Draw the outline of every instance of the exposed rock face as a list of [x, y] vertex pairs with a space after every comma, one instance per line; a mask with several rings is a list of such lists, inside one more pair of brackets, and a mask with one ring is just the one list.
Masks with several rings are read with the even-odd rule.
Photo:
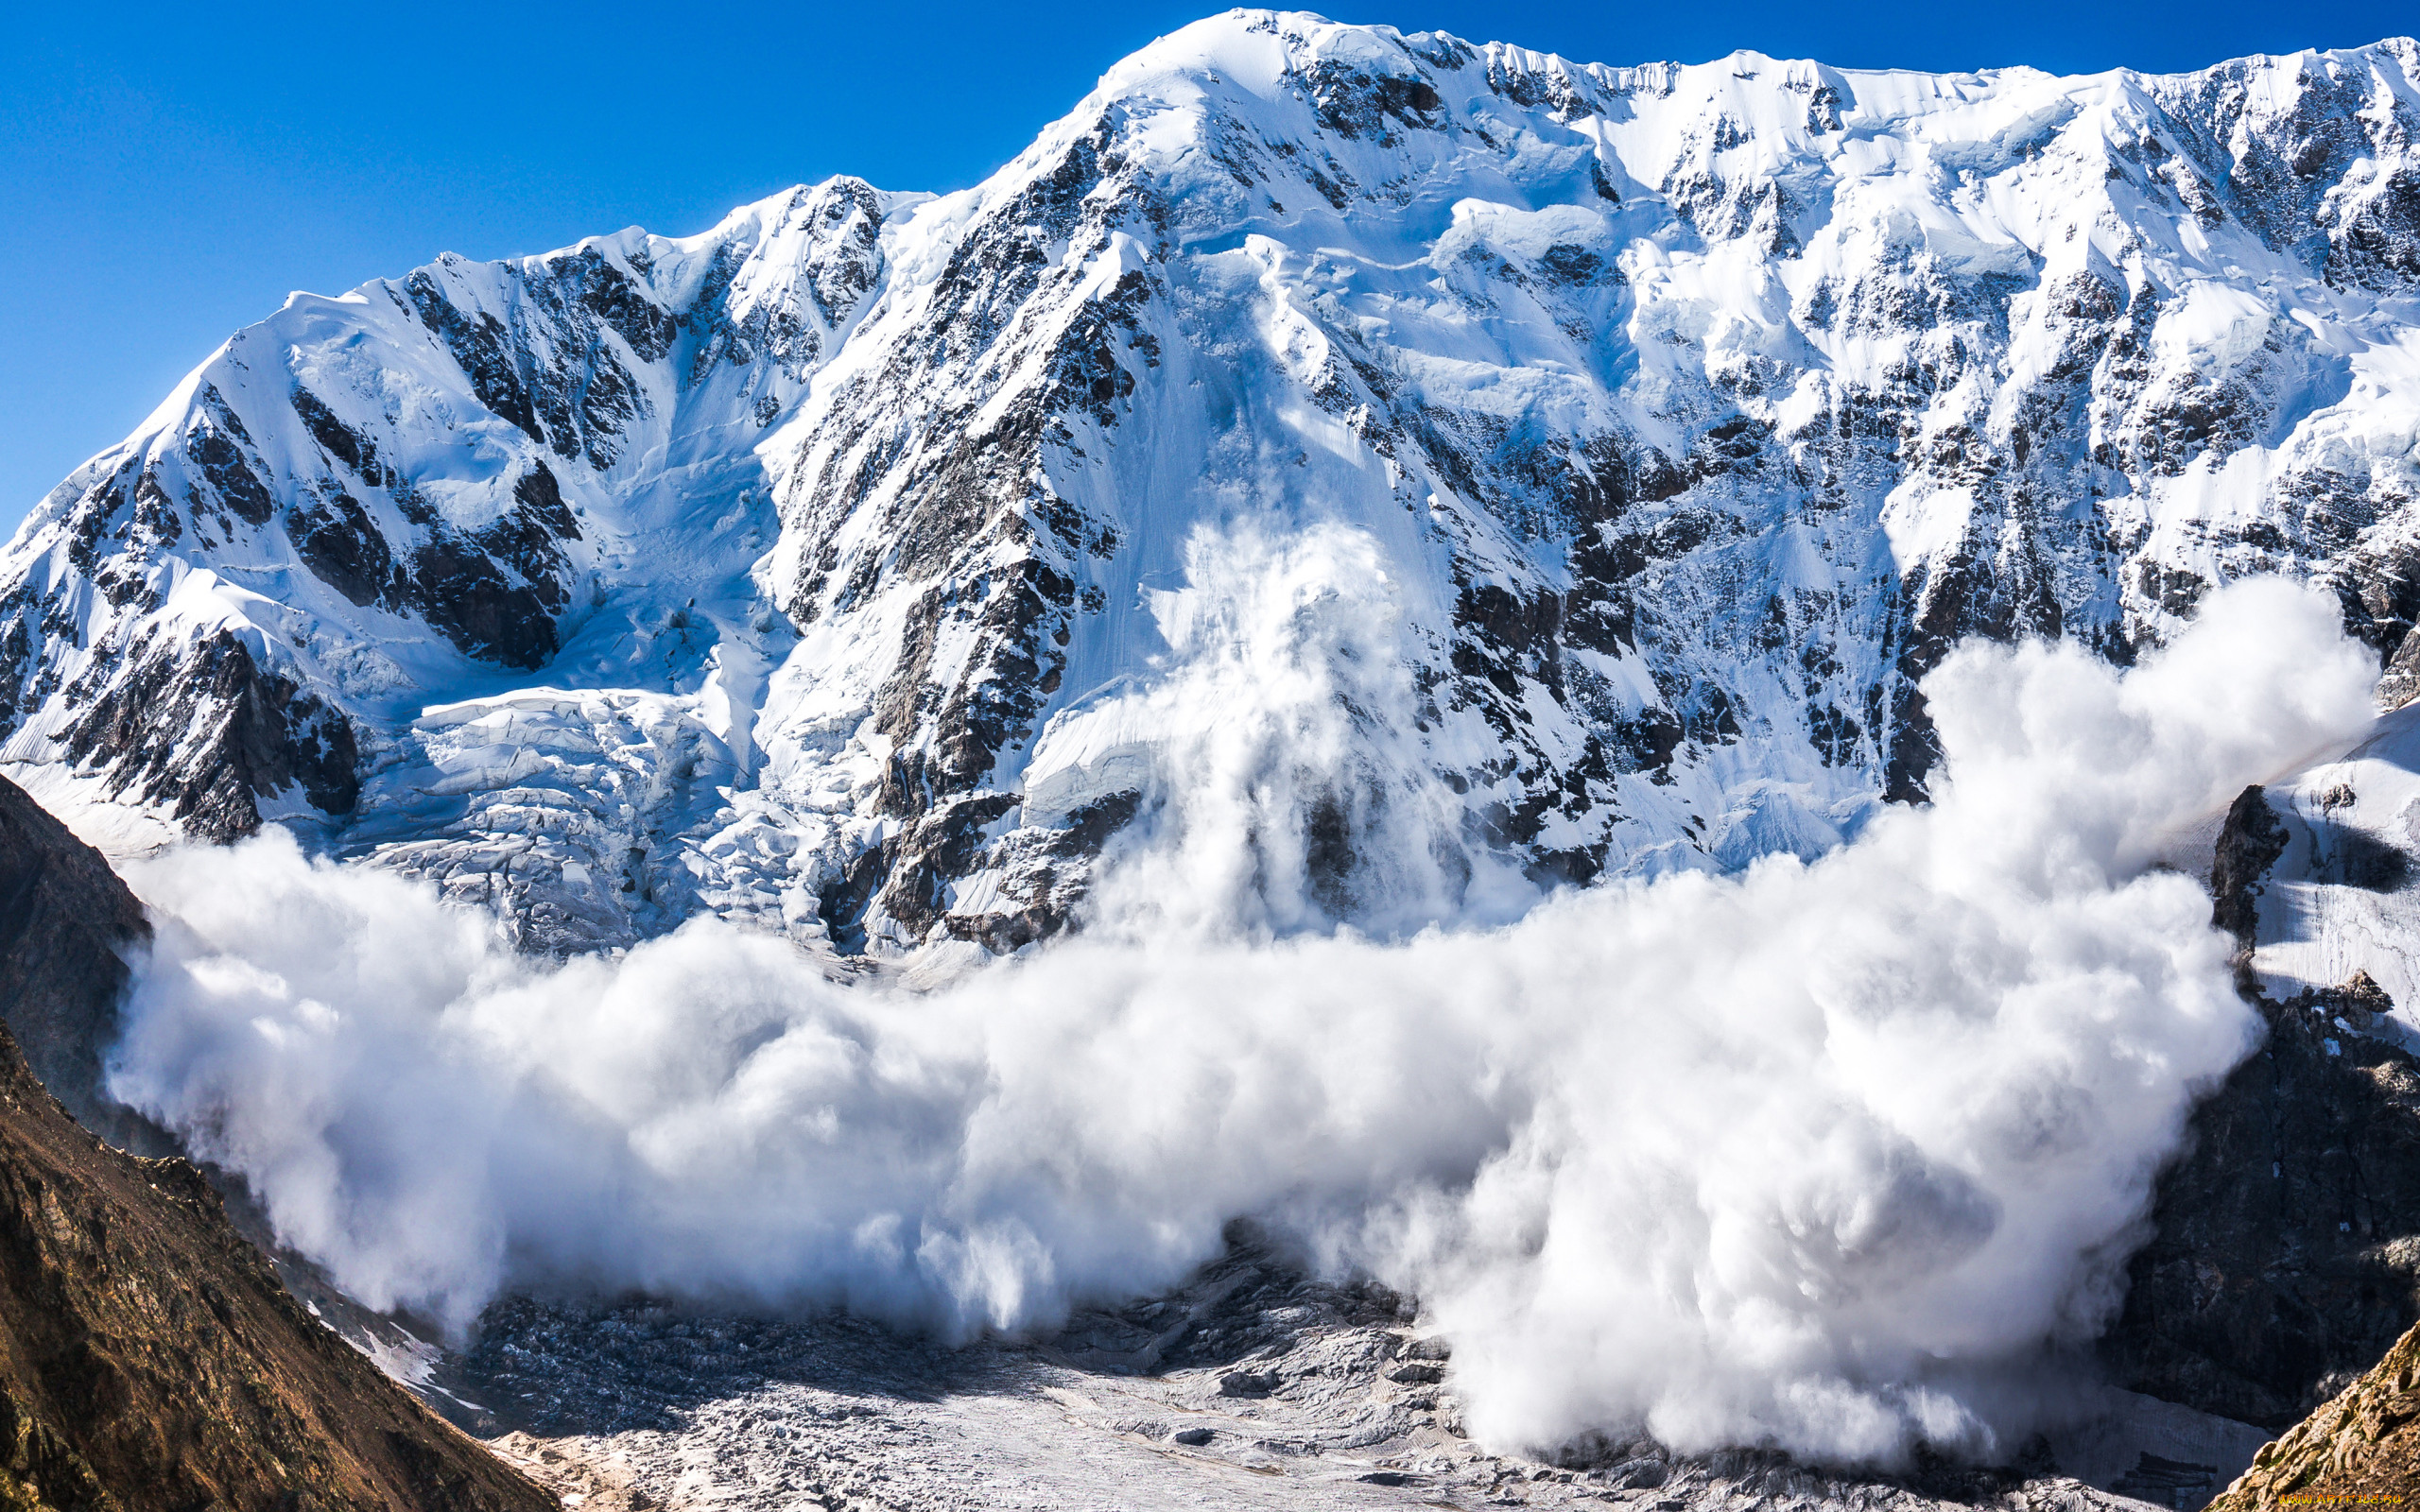
[[180, 1160], [142, 1160], [109, 1148], [77, 1126], [33, 1079], [11, 1040], [0, 1030], [0, 1505], [73, 1512], [116, 1508], [175, 1512], [201, 1504], [264, 1512], [301, 1504], [386, 1512], [398, 1508], [475, 1512], [550, 1508], [554, 1501], [450, 1429], [293, 1302], [258, 1251], [236, 1234], [200, 1174]]
[[5, 778], [0, 778], [0, 1017], [38, 1077], [87, 1126], [143, 1153], [166, 1154], [165, 1137], [105, 1095], [100, 1055], [118, 1037], [117, 1008], [130, 979], [126, 954], [147, 946], [151, 932], [141, 906], [100, 856]]
[[2260, 1452], [2253, 1469], [2235, 1482], [2212, 1506], [2215, 1512], [2263, 1512], [2291, 1504], [2405, 1505], [2420, 1491], [2420, 1328], [2405, 1334], [2377, 1365], [2323, 1407]]
[[2256, 943], [2260, 882], [2288, 847], [2287, 830], [2268, 805], [2264, 789], [2256, 785], [2247, 787], [2231, 805], [2215, 846], [2210, 880], [2214, 902], [2213, 924], [2236, 937], [2239, 950], [2249, 953]]
[[[538, 1512], [555, 1501], [439, 1420], [296, 1304], [261, 1254], [235, 1232], [211, 1186], [182, 1160], [143, 1160], [106, 1146], [76, 1124], [34, 1076], [11, 1034], [0, 1028], [0, 1506], [18, 1512], [177, 1512], [204, 1505], [242, 1512], [283, 1512], [300, 1506], [379, 1512]], [[95, 853], [64, 839], [11, 785], [0, 781], [0, 978], [11, 1018], [43, 1032], [45, 1058], [83, 1076], [125, 971], [113, 951], [141, 936], [141, 911]]]
[[2365, 970], [2336, 988], [2305, 988], [2283, 1000], [2263, 991], [2254, 954], [2264, 902], [2274, 906], [2280, 862], [2308, 850], [2256, 785], [2234, 801], [2216, 843], [2211, 877], [2215, 922], [2239, 939], [2238, 983], [2267, 1022], [2266, 1041], [2192, 1116], [2186, 1149], [2156, 1187], [2153, 1237], [2132, 1261], [2125, 1311], [2101, 1347], [2120, 1384], [2200, 1410], [2276, 1429], [2335, 1395], [2420, 1316], [2420, 1061], [2397, 1044], [2394, 1002]]
[[212, 358], [143, 431], [61, 485], [0, 564], [0, 760], [75, 766], [201, 833], [234, 834], [272, 814], [512, 910], [543, 949], [624, 942], [707, 908], [842, 950], [965, 939], [1006, 950], [1063, 926], [1103, 843], [1155, 816], [1181, 736], [1139, 695], [1198, 655], [1199, 532], [1353, 530], [1390, 598], [1383, 644], [1347, 637], [1308, 656], [1400, 666], [1405, 689], [1354, 703], [1363, 740], [1416, 752], [1309, 799], [1290, 821], [1329, 864], [1313, 915], [1357, 914], [1365, 816], [1413, 778], [1456, 795], [1442, 849], [1505, 858], [1542, 884], [1828, 847], [1883, 799], [1921, 795], [1935, 748], [1914, 681], [1961, 636], [2066, 635], [2121, 660], [2168, 632], [2215, 582], [2263, 571], [2320, 577], [2379, 652], [2401, 652], [2420, 610], [2420, 401], [2408, 375], [2420, 263], [2420, 47], [2406, 40], [2161, 77], [1875, 74], [1755, 57], [1619, 69], [1289, 13], [1234, 11], [1146, 48], [983, 186], [931, 203], [841, 180], [773, 198], [683, 241], [626, 232], [518, 263], [441, 262], [335, 300], [302, 298]]
[[2343, 1007], [2334, 995], [2310, 994], [2284, 1005], [2259, 999], [2269, 1039], [2192, 1117], [2188, 1150], [2158, 1183], [2152, 1239], [2131, 1262], [2126, 1309], [2102, 1346], [2120, 1385], [2275, 1430], [2328, 1400], [2420, 1317], [2420, 1060], [2381, 1040], [2336, 1026]]

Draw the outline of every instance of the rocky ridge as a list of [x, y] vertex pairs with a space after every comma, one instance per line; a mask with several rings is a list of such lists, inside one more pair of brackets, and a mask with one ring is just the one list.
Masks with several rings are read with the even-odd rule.
[[0, 1016], [36, 1077], [84, 1125], [124, 1147], [153, 1156], [173, 1152], [172, 1140], [106, 1094], [101, 1056], [118, 1034], [117, 1009], [130, 981], [129, 956], [140, 953], [150, 939], [150, 926], [140, 904], [101, 857], [13, 784], [0, 778]]
[[[1295, 789], [1259, 832], [1319, 861], [1303, 896], [1263, 900], [1268, 928], [1403, 927], [1459, 909], [1473, 868], [1501, 862], [1541, 885], [1833, 845], [1881, 799], [1920, 794], [1933, 750], [1915, 679], [1961, 636], [2068, 635], [2125, 661], [2225, 578], [2279, 570], [2329, 582], [2352, 629], [2402, 667], [2420, 593], [2412, 354], [2420, 296], [2420, 51], [2407, 39], [2167, 76], [1864, 73], [1754, 56], [1625, 69], [1284, 12], [1232, 11], [1154, 43], [978, 188], [933, 201], [840, 180], [770, 198], [683, 240], [626, 232], [514, 263], [441, 262], [332, 300], [302, 296], [213, 355], [134, 436], [61, 484], [0, 558], [0, 758], [96, 833], [229, 836], [273, 819], [510, 910], [534, 949], [611, 946], [712, 910], [842, 954], [959, 943], [1004, 951], [1064, 926], [1115, 835], [1158, 822], [1201, 735], [1152, 694], [1225, 659], [1304, 673], [1248, 680], [1347, 712], [1352, 755]], [[1380, 853], [1423, 849], [1443, 859], [1409, 912]], [[1378, 837], [1427, 794], [1444, 816], [1404, 845]], [[1291, 615], [1236, 610], [1291, 593]], [[1253, 758], [1290, 774], [1283, 740]]]
[[[228, 1218], [216, 1191], [182, 1159], [142, 1160], [107, 1146], [77, 1124], [34, 1075], [9, 1027], [0, 1026], [0, 1506], [14, 1512], [178, 1512], [202, 1505], [251, 1512], [304, 1506], [364, 1512], [538, 1512], [555, 1501], [450, 1428], [307, 1314]], [[68, 1034], [109, 1014], [125, 974], [114, 950], [135, 939], [141, 911], [101, 861], [0, 779], [0, 886], [9, 887], [0, 925], [12, 929], [4, 984], [10, 1022], [68, 1029], [49, 1039], [53, 1062], [81, 1070]]]
[[2153, 1235], [2130, 1262], [2126, 1306], [2100, 1347], [2119, 1385], [2275, 1432], [2317, 1408], [2377, 1361], [2420, 1315], [2420, 1058], [2392, 1042], [2340, 1027], [2361, 995], [2357, 988], [2256, 1001], [2267, 1024], [2266, 1042], [2194, 1111], [2187, 1148], [2159, 1180], [2152, 1219]]
[[2420, 1397], [2414, 1394], [2415, 1376], [2420, 1376], [2420, 1328], [2405, 1335], [2378, 1364], [2285, 1435], [2261, 1450], [2253, 1466], [2212, 1505], [2219, 1512], [2252, 1512], [2292, 1504], [2403, 1504], [2420, 1490]]

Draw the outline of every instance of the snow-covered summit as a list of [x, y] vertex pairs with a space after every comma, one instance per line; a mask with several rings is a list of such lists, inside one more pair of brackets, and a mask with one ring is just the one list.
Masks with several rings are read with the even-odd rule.
[[62, 483], [0, 558], [0, 760], [63, 807], [227, 836], [271, 817], [512, 908], [535, 945], [625, 941], [707, 908], [843, 949], [961, 941], [1008, 950], [1062, 926], [1109, 848], [1182, 830], [1262, 858], [1210, 886], [1281, 932], [1346, 917], [1378, 928], [1516, 905], [1522, 888], [1833, 845], [1881, 799], [1920, 794], [1934, 749], [1915, 680], [1962, 635], [2066, 634], [2124, 660], [2226, 577], [2279, 569], [2332, 582], [2354, 629], [2393, 657], [2420, 610], [2420, 48], [2407, 39], [2165, 76], [1859, 72], [1758, 56], [1621, 69], [1294, 13], [1234, 10], [1143, 48], [984, 184], [936, 200], [839, 180], [773, 197], [683, 240], [628, 231], [517, 263], [440, 262], [333, 300], [302, 296], [213, 355], [134, 436]]

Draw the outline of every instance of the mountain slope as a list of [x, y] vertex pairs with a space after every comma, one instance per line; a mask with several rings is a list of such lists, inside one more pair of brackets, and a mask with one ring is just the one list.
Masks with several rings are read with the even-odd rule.
[[302, 297], [216, 354], [132, 437], [56, 490], [0, 560], [0, 755], [61, 807], [225, 837], [274, 817], [510, 910], [533, 948], [612, 945], [711, 910], [842, 953], [967, 941], [1002, 951], [1063, 926], [1121, 836], [1181, 836], [1210, 794], [1262, 860], [1207, 883], [1206, 909], [1275, 932], [1504, 912], [1540, 886], [1830, 847], [1884, 799], [1920, 795], [1934, 750], [1915, 680], [1962, 635], [2066, 634], [2121, 661], [2170, 630], [2214, 582], [2266, 570], [2325, 577], [2356, 631], [2402, 666], [2419, 598], [2420, 47], [2406, 40], [2169, 76], [1862, 73], [1755, 57], [1624, 70], [1286, 12], [1233, 11], [1141, 51], [982, 186], [933, 201], [838, 180], [769, 199], [683, 241], [629, 232], [515, 264], [441, 263], [333, 301]]
[[2342, 1501], [2397, 1503], [2420, 1489], [2420, 1402], [2411, 1396], [2415, 1376], [2420, 1374], [2420, 1329], [2405, 1335], [2375, 1367], [2282, 1437], [2262, 1450], [2253, 1469], [2238, 1479], [2213, 1506], [2221, 1512], [2245, 1512], [2287, 1505]]
[[126, 954], [147, 947], [151, 930], [140, 905], [97, 852], [81, 843], [13, 784], [0, 778], [0, 1017], [35, 1074], [87, 1126], [130, 1150], [164, 1155], [174, 1147], [166, 1136], [106, 1095], [101, 1057], [118, 1036], [117, 1009], [131, 978]]
[[[297, 1506], [486, 1512], [550, 1507], [554, 1500], [442, 1423], [295, 1303], [264, 1258], [230, 1226], [216, 1192], [182, 1160], [141, 1160], [106, 1146], [75, 1124], [34, 1076], [9, 1028], [0, 1027], [0, 1506], [30, 1512], [140, 1512], [212, 1505], [245, 1511]], [[51, 1023], [54, 1058], [73, 1071], [95, 1042], [70, 1019], [43, 1017], [60, 1005], [111, 1007], [125, 972], [112, 951], [141, 920], [140, 908], [101, 861], [0, 779], [0, 929], [11, 929], [4, 982], [11, 1022]]]

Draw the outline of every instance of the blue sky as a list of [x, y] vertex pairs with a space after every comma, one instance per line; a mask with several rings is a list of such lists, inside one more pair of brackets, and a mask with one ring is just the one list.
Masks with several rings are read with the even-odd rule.
[[[317, 7], [182, 3], [28, 7], [12, 14], [0, 53], [0, 224], [19, 262], [0, 286], [0, 531], [83, 458], [121, 438], [228, 333], [273, 309], [296, 287], [331, 293], [454, 250], [478, 258], [534, 252], [633, 223], [674, 235], [702, 230], [733, 204], [844, 170], [889, 187], [945, 190], [976, 182], [1069, 106], [1119, 57], [1206, 11], [1203, 2], [768, 6], [734, 3]], [[2410, 0], [2311, 0], [2288, 6], [2052, 0], [2004, 6], [1899, 0], [1631, 6], [1385, 0], [1335, 15], [1532, 46], [1596, 61], [1701, 60], [1742, 47], [1854, 66], [2185, 69], [2243, 53], [2349, 45], [2420, 28]]]

